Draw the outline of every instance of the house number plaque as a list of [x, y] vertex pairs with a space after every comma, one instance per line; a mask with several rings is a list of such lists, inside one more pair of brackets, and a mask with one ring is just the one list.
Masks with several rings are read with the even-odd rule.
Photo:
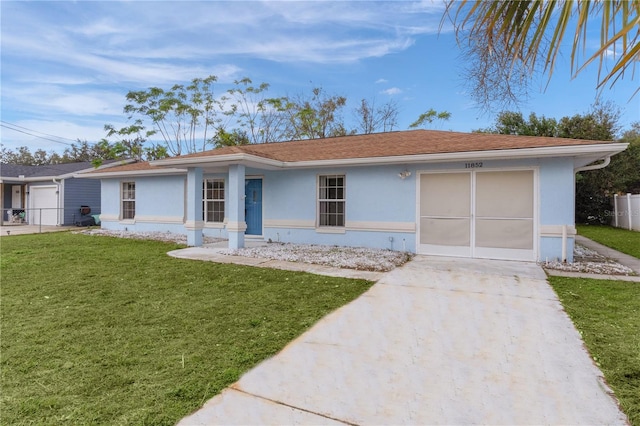
[[479, 168], [483, 167], [483, 162], [467, 162], [463, 164], [465, 164], [465, 168], [469, 169], [470, 168]]

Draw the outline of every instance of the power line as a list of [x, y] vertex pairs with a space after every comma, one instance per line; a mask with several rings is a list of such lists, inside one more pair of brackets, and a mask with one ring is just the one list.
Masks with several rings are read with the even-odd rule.
[[77, 140], [73, 139], [59, 136], [46, 133], [31, 129], [12, 123], [7, 122], [3, 120], [0, 120], [0, 123], [2, 123], [28, 131], [38, 133], [43, 135], [60, 139], [65, 139], [74, 142]]
[[[46, 135], [46, 133], [39, 132], [9, 123], [0, 120], [0, 127], [2, 127], [31, 136], [41, 139], [46, 140], [53, 142], [70, 146], [73, 144], [52, 139], [48, 137], [38, 135], [30, 132], [35, 132], [40, 133]], [[48, 135], [49, 136], [62, 139], [72, 140], [72, 139], [60, 137], [53, 135]], [[29, 130], [29, 132], [24, 130], [20, 130], [19, 128]], [[18, 128], [10, 127], [12, 126], [18, 127]]]

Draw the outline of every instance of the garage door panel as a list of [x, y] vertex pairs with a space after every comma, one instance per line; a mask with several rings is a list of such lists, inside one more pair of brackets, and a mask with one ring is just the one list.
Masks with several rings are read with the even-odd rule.
[[524, 249], [533, 250], [533, 220], [512, 220], [478, 219], [476, 222], [476, 247], [516, 249]]
[[45, 187], [32, 186], [30, 189], [31, 204], [29, 222], [35, 225], [48, 225], [53, 226], [58, 225], [57, 220], [58, 216], [57, 203], [58, 198], [57, 187], [53, 186], [43, 186]]
[[421, 229], [423, 230], [420, 235], [420, 243], [423, 244], [449, 246], [470, 246], [470, 219], [443, 218], [439, 219], [429, 218], [421, 218]]
[[535, 170], [517, 170], [495, 171], [475, 170], [470, 172], [438, 173], [425, 173], [420, 176], [419, 202], [420, 220], [419, 251], [426, 254], [455, 255], [473, 257], [527, 260], [535, 260]]
[[524, 218], [531, 218], [533, 210], [533, 171], [510, 171], [508, 172], [479, 172], [476, 176], [476, 216], [481, 217]]
[[471, 184], [470, 173], [447, 173], [445, 174], [429, 174], [421, 176], [421, 187], [420, 208], [421, 216], [443, 216], [447, 217], [456, 216], [469, 216], [471, 209], [470, 199], [471, 189]]

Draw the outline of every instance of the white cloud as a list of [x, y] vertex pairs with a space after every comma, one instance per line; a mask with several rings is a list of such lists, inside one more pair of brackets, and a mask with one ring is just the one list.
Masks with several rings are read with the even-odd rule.
[[379, 84], [386, 83], [389, 81], [383, 78], [381, 78], [377, 80], [376, 79], [375, 84]]
[[396, 95], [402, 93], [402, 90], [396, 87], [394, 87], [381, 91], [381, 93], [392, 96], [392, 95]]
[[[3, 21], [1, 30], [2, 66], [2, 114], [9, 120], [22, 117], [41, 118], [37, 125], [83, 138], [94, 139], [86, 124], [53, 128], [52, 119], [71, 125], [72, 118], [82, 124], [96, 119], [97, 133], [101, 135], [104, 121], [122, 118], [126, 92], [153, 86], [166, 86], [214, 74], [222, 85], [249, 74], [244, 68], [249, 61], [264, 61], [292, 66], [312, 66], [328, 64], [349, 64], [407, 50], [419, 35], [437, 33], [443, 4], [428, 1], [416, 2], [281, 2], [277, 1], [255, 2], [80, 2], [62, 1], [57, 2], [4, 2], [2, 6]], [[401, 93], [400, 89], [393, 88], [383, 92], [391, 95]], [[375, 83], [387, 82], [382, 78]]]
[[[203, 62], [217, 55], [253, 55], [274, 61], [349, 62], [403, 50], [412, 45], [414, 36], [422, 34], [435, 34], [438, 30], [441, 5], [427, 3], [418, 7], [410, 7], [401, 3], [375, 2], [199, 2], [193, 3], [166, 2], [152, 3], [145, 2], [115, 3], [90, 2], [68, 7], [65, 17], [33, 14], [2, 32], [4, 37], [13, 35], [14, 39], [3, 40], [3, 47], [17, 53], [41, 55], [41, 59], [59, 62], [92, 56], [101, 56], [118, 62], [117, 58], [158, 59], [168, 61], [172, 59], [186, 59]], [[99, 16], [93, 21], [86, 19], [89, 14]]]
[[604, 57], [609, 58], [607, 59], [617, 60], [620, 55], [620, 52], [616, 52], [614, 49], [610, 48], [607, 48], [604, 53]]
[[102, 18], [102, 19], [76, 27], [70, 27], [66, 29], [71, 32], [90, 37], [102, 37], [122, 33], [123, 29], [122, 27], [114, 23], [112, 19], [106, 18]]
[[53, 117], [69, 114], [80, 116], [122, 115], [122, 111], [125, 101], [125, 94], [116, 92], [101, 90], [89, 90], [83, 89], [70, 91], [62, 86], [42, 84], [40, 85], [28, 85], [3, 89], [2, 97], [3, 103], [8, 102], [15, 108], [29, 109], [31, 115], [41, 115]]

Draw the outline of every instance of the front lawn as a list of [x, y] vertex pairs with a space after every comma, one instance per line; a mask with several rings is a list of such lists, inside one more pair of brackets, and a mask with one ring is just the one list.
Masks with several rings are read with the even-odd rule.
[[325, 315], [355, 298], [370, 287], [370, 282], [298, 273], [170, 258], [165, 252], [178, 248], [175, 244], [61, 233], [2, 237], [0, 267], [1, 278], [0, 299], [1, 316], [0, 377], [1, 382], [0, 413], [3, 424], [174, 424], [237, 379], [247, 370], [275, 353]]
[[576, 225], [578, 233], [592, 240], [609, 247], [637, 258], [640, 258], [640, 232], [607, 226], [591, 225]]
[[550, 276], [549, 281], [558, 295], [565, 309], [580, 332], [589, 351], [595, 361], [603, 372], [608, 383], [613, 390], [632, 425], [640, 425], [640, 283], [630, 282], [558, 277]]

